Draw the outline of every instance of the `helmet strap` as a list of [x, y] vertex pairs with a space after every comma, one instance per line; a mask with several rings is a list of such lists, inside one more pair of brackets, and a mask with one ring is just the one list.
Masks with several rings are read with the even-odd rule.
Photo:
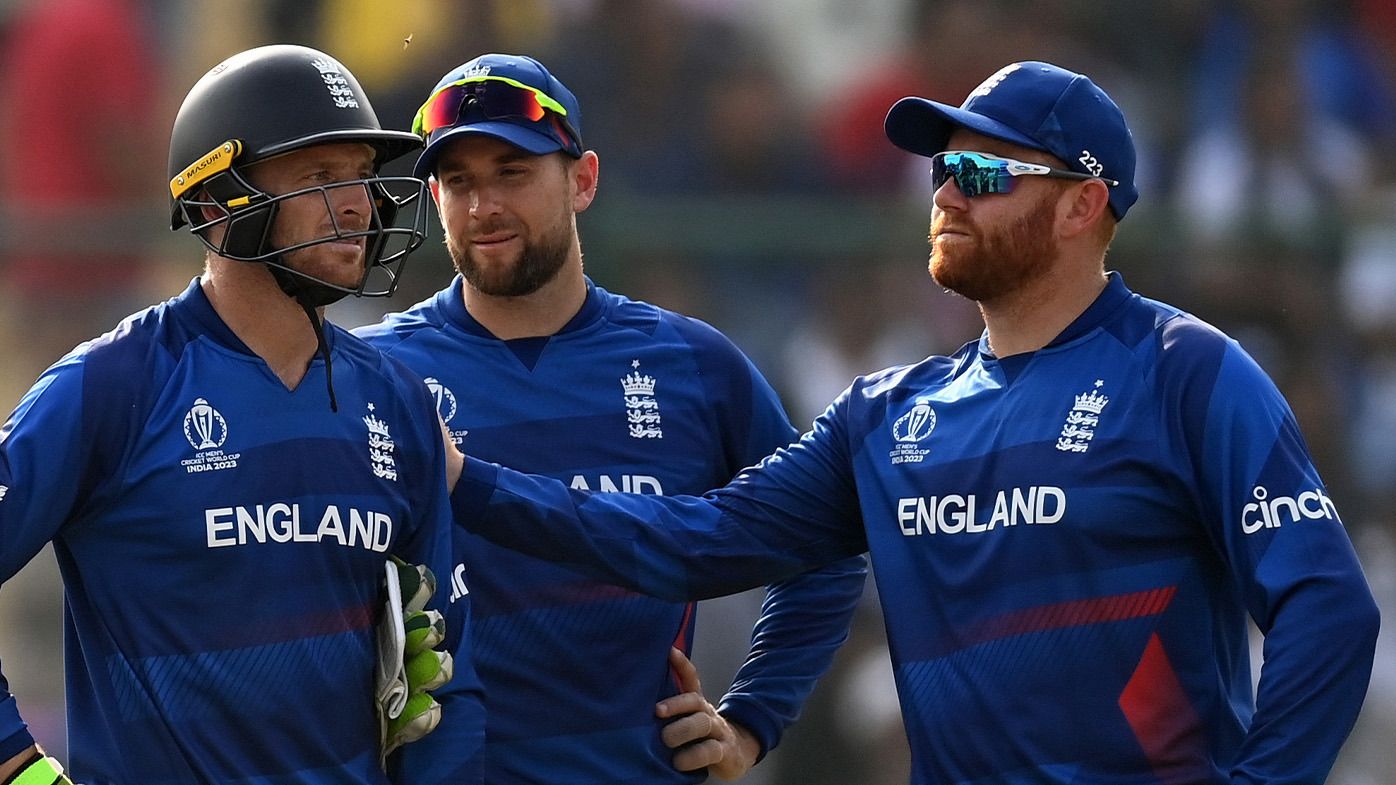
[[322, 285], [296, 275], [279, 266], [267, 264], [267, 268], [272, 274], [281, 289], [301, 307], [309, 320], [317, 340], [318, 353], [324, 359], [327, 390], [332, 412], [337, 412], [337, 402], [332, 380], [332, 367], [330, 354], [325, 336], [323, 324], [317, 309], [341, 299], [344, 293], [327, 286]]

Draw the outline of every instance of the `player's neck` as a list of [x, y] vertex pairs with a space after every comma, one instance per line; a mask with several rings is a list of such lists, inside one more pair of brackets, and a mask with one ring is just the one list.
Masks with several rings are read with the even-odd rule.
[[295, 389], [305, 374], [309, 363], [319, 349], [315, 334], [302, 307], [282, 291], [264, 265], [250, 263], [213, 261], [201, 279], [201, 285], [214, 310], [234, 334], [254, 353], [261, 357], [288, 389]]
[[462, 281], [465, 307], [472, 317], [492, 334], [501, 340], [552, 335], [561, 330], [580, 310], [586, 298], [586, 286], [580, 258], [565, 264], [554, 278], [531, 294], [518, 297], [500, 297], [483, 294]]
[[1069, 266], [1059, 263], [1045, 275], [998, 299], [978, 303], [986, 325], [990, 345], [995, 355], [1001, 358], [1034, 351], [1046, 346], [1090, 306], [1107, 284], [1101, 267], [1083, 265]]

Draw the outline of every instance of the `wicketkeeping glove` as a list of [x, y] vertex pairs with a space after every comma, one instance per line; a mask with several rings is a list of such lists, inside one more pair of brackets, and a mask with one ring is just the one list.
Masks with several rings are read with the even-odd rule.
[[56, 759], [46, 756], [41, 750], [36, 752], [9, 778], [4, 781], [4, 785], [73, 785], [72, 781], [67, 777], [62, 766]]
[[453, 663], [450, 652], [434, 650], [445, 639], [445, 623], [439, 611], [424, 609], [436, 589], [435, 576], [425, 565], [411, 565], [391, 556], [385, 567], [386, 602], [378, 628], [378, 658], [376, 678], [376, 696], [380, 722], [380, 762], [386, 765], [387, 756], [398, 747], [421, 738], [432, 731], [440, 721], [441, 707], [428, 691], [445, 685], [452, 677]]

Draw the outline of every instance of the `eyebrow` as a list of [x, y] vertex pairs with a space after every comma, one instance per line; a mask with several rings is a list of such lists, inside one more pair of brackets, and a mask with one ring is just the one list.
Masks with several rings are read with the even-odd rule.
[[[487, 165], [498, 165], [512, 163], [520, 161], [536, 159], [541, 157], [519, 149], [512, 149], [491, 158]], [[448, 157], [443, 157], [438, 167], [439, 172], [444, 174], [465, 171], [467, 167], [453, 163]]]
[[330, 156], [303, 159], [300, 166], [309, 169], [326, 169], [372, 167], [375, 161], [373, 158], [352, 160]]

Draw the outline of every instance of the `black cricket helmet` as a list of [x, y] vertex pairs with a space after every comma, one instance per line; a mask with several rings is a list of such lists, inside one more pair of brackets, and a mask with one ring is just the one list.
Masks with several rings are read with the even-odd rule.
[[[416, 178], [376, 176], [383, 164], [420, 148], [423, 141], [412, 133], [383, 129], [359, 82], [341, 63], [323, 52], [297, 45], [271, 45], [244, 51], [215, 66], [191, 88], [177, 115], [170, 140], [169, 172], [173, 230], [187, 225], [215, 254], [240, 261], [266, 263], [291, 296], [326, 304], [346, 295], [387, 296], [395, 289], [406, 256], [424, 241], [426, 234], [426, 185]], [[374, 177], [333, 183], [284, 194], [267, 194], [251, 184], [243, 170], [253, 164], [312, 145], [359, 141], [375, 148]], [[347, 187], [366, 188], [373, 208], [367, 229], [341, 228], [336, 221], [334, 233], [282, 249], [270, 245], [271, 229], [281, 202], [318, 193], [330, 210], [330, 190]], [[365, 237], [366, 261], [363, 277], [355, 289], [336, 285], [292, 269], [281, 259], [284, 253], [320, 243]], [[400, 207], [413, 206], [412, 220], [397, 225]], [[219, 239], [210, 230], [221, 225], [227, 227]]]

